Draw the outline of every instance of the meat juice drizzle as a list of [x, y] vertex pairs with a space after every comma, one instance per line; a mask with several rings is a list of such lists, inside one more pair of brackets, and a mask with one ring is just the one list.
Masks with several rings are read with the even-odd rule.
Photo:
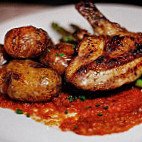
[[25, 103], [11, 100], [6, 96], [0, 96], [0, 107], [7, 108], [11, 109], [15, 111], [18, 109], [22, 110], [25, 115], [30, 115], [30, 117], [39, 122], [44, 122], [44, 124], [49, 126], [56, 125], [63, 131], [72, 131], [80, 135], [101, 135], [122, 132], [128, 130], [134, 126], [142, 123], [142, 93], [141, 89], [133, 87], [122, 87], [116, 90], [108, 92], [99, 92], [92, 94], [81, 92], [61, 92], [58, 97], [54, 98], [51, 102], [41, 103]]

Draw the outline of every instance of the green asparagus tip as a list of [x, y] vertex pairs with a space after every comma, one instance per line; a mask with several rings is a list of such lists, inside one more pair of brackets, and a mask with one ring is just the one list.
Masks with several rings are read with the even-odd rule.
[[142, 79], [138, 79], [135, 84], [135, 86], [142, 88]]

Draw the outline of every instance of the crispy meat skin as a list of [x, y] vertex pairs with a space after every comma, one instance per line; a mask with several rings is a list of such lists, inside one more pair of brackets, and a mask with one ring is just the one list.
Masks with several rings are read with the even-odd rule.
[[119, 87], [124, 84], [129, 83], [134, 81], [141, 76], [142, 70], [142, 33], [134, 33], [130, 32], [125, 29], [120, 27], [120, 25], [112, 23], [103, 16], [98, 10], [93, 3], [89, 2], [79, 2], [76, 6], [80, 13], [90, 22], [94, 29], [94, 31], [100, 36], [92, 36], [86, 37], [79, 43], [78, 48], [78, 56], [73, 59], [69, 65], [66, 70], [66, 77], [67, 81], [73, 84], [77, 87], [84, 90], [90, 90], [92, 91], [113, 89]]
[[95, 34], [98, 35], [113, 35], [117, 33], [122, 32], [124, 33], [125, 31], [127, 34], [127, 30], [126, 29], [121, 27], [119, 24], [115, 23], [114, 23], [110, 21], [96, 8], [95, 4], [90, 1], [86, 2], [83, 1], [76, 4], [76, 8], [81, 15], [86, 19], [88, 20], [88, 21], [91, 25], [93, 29]]
[[[116, 36], [110, 37], [102, 37], [104, 36], [99, 37], [93, 36], [84, 38], [80, 45], [78, 56], [73, 60], [71, 62], [67, 68], [66, 73], [66, 79], [77, 87], [85, 90], [89, 90], [93, 91], [98, 90], [106, 90], [116, 88], [126, 83], [132, 82], [133, 81], [137, 79], [141, 75], [142, 71], [142, 34], [137, 34], [126, 36], [118, 35], [119, 41], [118, 39], [112, 42], [113, 38], [116, 38]], [[119, 42], [119, 45], [114, 43]], [[115, 46], [115, 48], [112, 47]]]

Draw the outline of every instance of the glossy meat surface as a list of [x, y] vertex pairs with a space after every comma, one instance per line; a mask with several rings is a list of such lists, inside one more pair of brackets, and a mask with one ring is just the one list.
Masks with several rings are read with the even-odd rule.
[[90, 37], [86, 37], [80, 44], [78, 55], [74, 60], [72, 60], [68, 67], [66, 71], [66, 79], [77, 87], [86, 90], [93, 90], [91, 91], [100, 90], [106, 90], [116, 88], [126, 83], [132, 82], [133, 81], [137, 79], [141, 75], [142, 71], [142, 34], [133, 34], [135, 35], [125, 36], [119, 36], [121, 35], [110, 37], [98, 37], [94, 36]]
[[82, 1], [75, 6], [81, 14], [89, 21], [93, 28], [95, 32], [99, 36], [92, 36], [86, 37], [79, 43], [78, 48], [78, 55], [71, 62], [68, 67], [66, 71], [66, 77], [67, 81], [73, 84], [78, 88], [85, 90], [89, 90], [93, 91], [100, 90], [106, 90], [113, 89], [119, 87], [124, 84], [129, 83], [134, 81], [141, 76], [142, 72], [142, 33], [133, 33], [128, 31], [124, 28], [120, 27], [120, 25], [111, 22], [104, 17], [92, 2], [84, 2]]

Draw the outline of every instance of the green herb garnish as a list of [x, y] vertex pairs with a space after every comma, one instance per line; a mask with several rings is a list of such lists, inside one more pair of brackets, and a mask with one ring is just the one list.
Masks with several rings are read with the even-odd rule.
[[100, 105], [99, 103], [94, 106], [98, 107], [100, 106]]
[[75, 95], [74, 99], [77, 100], [77, 97]]
[[42, 78], [45, 78], [46, 76], [47, 75], [43, 75]]
[[71, 95], [68, 97], [66, 98], [71, 102], [73, 102], [73, 96]]
[[49, 49], [47, 49], [47, 52], [51, 52], [51, 50]]
[[79, 98], [82, 102], [83, 101], [86, 99], [85, 96], [79, 96]]
[[98, 116], [103, 116], [103, 114], [102, 113], [98, 113]]
[[65, 110], [65, 114], [68, 114], [68, 110]]
[[66, 54], [63, 53], [60, 53], [59, 56], [62, 57]]
[[79, 127], [76, 125], [75, 124], [74, 129], [77, 129]]
[[110, 106], [106, 106], [103, 108], [107, 110], [109, 107]]
[[39, 36], [40, 32], [40, 29], [36, 28], [37, 33]]
[[76, 45], [72, 45], [72, 48], [75, 49]]
[[30, 114], [28, 114], [25, 116], [30, 117]]
[[23, 111], [21, 109], [17, 109], [16, 112], [18, 114], [23, 114]]

